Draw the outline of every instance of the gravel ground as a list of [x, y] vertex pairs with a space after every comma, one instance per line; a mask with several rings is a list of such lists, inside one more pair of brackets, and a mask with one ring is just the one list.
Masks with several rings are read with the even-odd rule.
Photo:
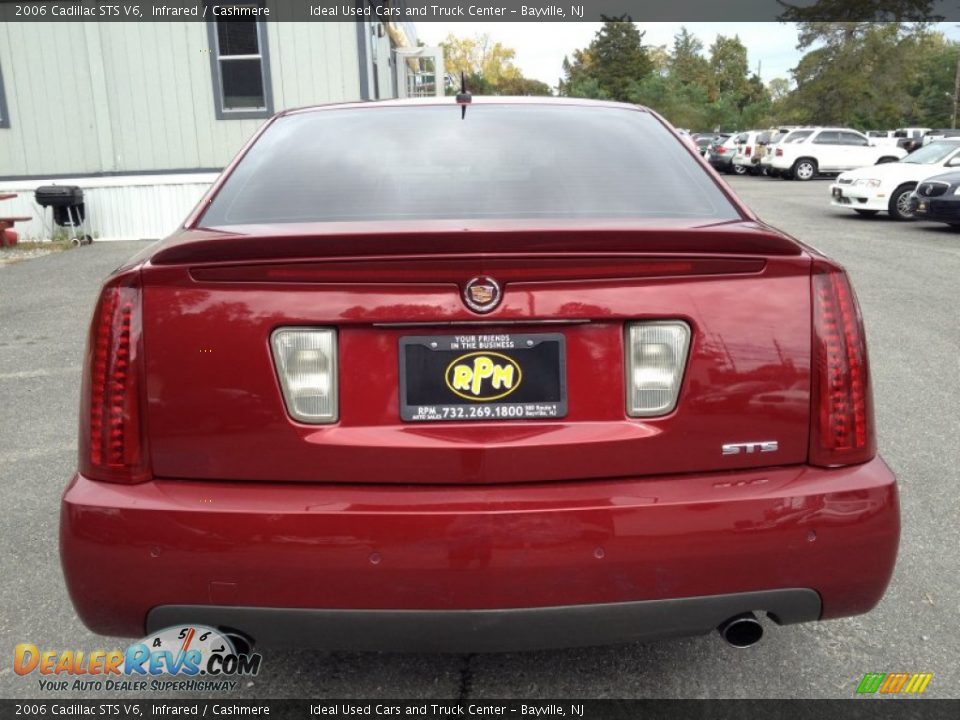
[[[960, 299], [960, 235], [937, 225], [862, 218], [829, 207], [826, 182], [795, 183], [749, 177], [731, 179], [731, 184], [761, 216], [839, 259], [851, 271], [866, 317], [874, 375], [880, 449], [900, 477], [904, 528], [898, 567], [887, 595], [875, 612], [856, 618], [782, 628], [769, 626], [764, 642], [746, 652], [729, 648], [715, 636], [610, 648], [475, 656], [387, 655], [265, 650], [262, 674], [239, 690], [240, 697], [526, 697], [640, 697], [851, 697], [863, 672], [934, 672], [927, 697], [960, 697], [960, 594], [957, 582], [960, 541], [960, 401]], [[13, 645], [27, 641], [53, 649], [125, 648], [125, 641], [94, 636], [76, 619], [62, 583], [57, 552], [58, 498], [75, 464], [75, 424], [83, 335], [101, 278], [144, 243], [99, 243], [73, 252], [52, 254], [0, 269], [0, 505], [5, 508], [0, 563], [0, 697], [39, 697], [36, 677], [22, 678], [12, 672]]]
[[0, 267], [24, 261], [38, 258], [51, 253], [59, 251], [59, 248], [23, 248], [13, 247], [0, 250]]

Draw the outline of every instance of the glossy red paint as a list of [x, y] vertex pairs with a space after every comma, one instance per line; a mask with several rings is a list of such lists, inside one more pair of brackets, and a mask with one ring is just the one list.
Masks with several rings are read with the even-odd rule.
[[[81, 619], [99, 633], [137, 635], [155, 606], [200, 604], [287, 608], [448, 610], [543, 607], [692, 597], [784, 588], [808, 588], [820, 593], [824, 618], [865, 612], [879, 601], [892, 573], [900, 532], [895, 479], [875, 453], [865, 352], [852, 295], [841, 288], [842, 271], [815, 251], [760, 223], [708, 168], [743, 219], [703, 226], [689, 220], [625, 221], [504, 221], [293, 224], [204, 229], [197, 222], [224, 180], [214, 186], [180, 232], [128, 262], [107, 284], [128, 289], [131, 313], [112, 325], [98, 316], [93, 328], [131, 326], [135, 385], [114, 409], [142, 436], [140, 446], [123, 445], [139, 462], [135, 473], [91, 463], [91, 418], [110, 419], [85, 377], [80, 469], [63, 496], [60, 549], [68, 588]], [[469, 333], [562, 332], [566, 346], [568, 413], [563, 419], [412, 424], [400, 421], [398, 345], [404, 335]], [[327, 427], [296, 422], [286, 412], [269, 345], [270, 333], [282, 326], [334, 327], [339, 345], [339, 419]], [[685, 320], [693, 333], [678, 406], [662, 418], [629, 418], [625, 408], [624, 331], [629, 320]], [[486, 274], [500, 282], [503, 301], [481, 317], [462, 302], [463, 283]], [[847, 438], [842, 412], [849, 407], [857, 421], [853, 454], [823, 453], [821, 438]], [[776, 440], [777, 452], [723, 454], [723, 444]], [[817, 273], [830, 275], [839, 295], [811, 300]], [[825, 388], [842, 376], [860, 379], [859, 389]], [[838, 307], [849, 322], [814, 315]], [[855, 351], [840, 357], [837, 338]]]
[[[777, 464], [801, 463], [806, 459], [809, 438], [810, 266], [807, 257], [768, 257], [762, 271], [656, 278], [627, 276], [628, 263], [619, 279], [514, 281], [503, 284], [503, 303], [484, 318], [483, 332], [517, 332], [521, 320], [523, 332], [558, 331], [566, 335], [569, 415], [561, 421], [410, 424], [399, 420], [398, 339], [411, 334], [447, 335], [466, 330], [478, 318], [461, 301], [460, 284], [489, 270], [491, 259], [466, 256], [458, 258], [459, 274], [448, 269], [433, 282], [349, 283], [226, 283], [195, 280], [201, 269], [148, 266], [143, 270], [148, 414], [154, 471], [157, 476], [258, 481], [439, 483], [448, 484], [561, 480], [736, 469], [770, 464], [761, 454], [720, 455], [723, 443], [778, 438]], [[338, 327], [341, 362], [339, 423], [326, 427], [295, 423], [286, 416], [266, 338], [279, 325]], [[625, 412], [623, 321], [664, 318], [686, 319], [695, 331], [681, 401], [676, 411], [662, 418], [632, 419]], [[535, 278], [556, 257], [523, 259]], [[416, 270], [425, 260], [382, 262]], [[382, 473], [385, 455], [390, 454], [390, 473]]]
[[816, 588], [823, 599], [823, 618], [866, 612], [880, 599], [891, 575], [899, 537], [897, 494], [892, 474], [879, 459], [865, 465], [833, 470], [799, 467], [671, 477], [475, 488], [247, 484], [159, 480], [136, 486], [99, 483], [77, 476], [64, 497], [60, 543], [68, 587], [80, 617], [96, 632], [113, 635], [138, 635], [150, 608], [167, 604], [219, 604], [262, 607], [385, 609], [452, 609], [515, 608], [670, 598], [796, 586]]

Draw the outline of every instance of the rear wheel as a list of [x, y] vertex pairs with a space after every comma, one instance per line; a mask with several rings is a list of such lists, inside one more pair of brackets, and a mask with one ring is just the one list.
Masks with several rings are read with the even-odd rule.
[[876, 216], [879, 212], [878, 210], [856, 209], [855, 207], [855, 212], [860, 215], [869, 217]]
[[796, 179], [802, 181], [808, 181], [813, 179], [817, 174], [817, 166], [814, 160], [803, 158], [795, 162], [792, 168], [792, 176]]
[[896, 189], [890, 198], [888, 209], [890, 216], [898, 220], [911, 220], [915, 218], [915, 213], [911, 205], [910, 195], [915, 187], [911, 185], [905, 185]]
[[747, 173], [747, 169], [745, 166], [733, 164], [732, 169], [735, 175], [744, 175]]

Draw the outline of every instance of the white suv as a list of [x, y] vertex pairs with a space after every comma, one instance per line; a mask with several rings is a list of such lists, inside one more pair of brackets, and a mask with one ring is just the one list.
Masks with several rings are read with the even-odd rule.
[[885, 162], [893, 162], [905, 156], [907, 151], [899, 147], [879, 146], [872, 144], [868, 138], [858, 131], [846, 128], [815, 128], [793, 130], [776, 147], [771, 165], [782, 177], [804, 181], [810, 180], [821, 174], [836, 174], [844, 171]]

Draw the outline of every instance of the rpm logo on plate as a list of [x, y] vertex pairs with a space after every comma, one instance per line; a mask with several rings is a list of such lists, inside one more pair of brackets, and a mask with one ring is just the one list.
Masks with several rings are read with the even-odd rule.
[[522, 371], [518, 363], [504, 354], [492, 352], [473, 352], [459, 356], [448, 365], [445, 374], [446, 385], [456, 395], [469, 401], [488, 402], [503, 399], [515, 391], [522, 383]]

